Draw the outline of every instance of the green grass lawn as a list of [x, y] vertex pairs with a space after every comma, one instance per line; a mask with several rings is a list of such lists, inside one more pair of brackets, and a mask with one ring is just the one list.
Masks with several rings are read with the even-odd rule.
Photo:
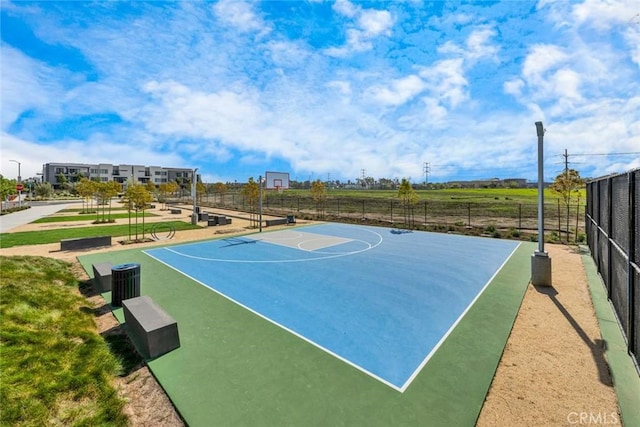
[[0, 313], [2, 327], [0, 331], [0, 383], [0, 399], [2, 406], [0, 413], [0, 426], [82, 425], [125, 426], [129, 422], [123, 411], [124, 403], [111, 385], [113, 378], [123, 369], [107, 344], [97, 332], [93, 318], [93, 311], [76, 289], [79, 284], [71, 272], [67, 263], [49, 258], [20, 256], [16, 257], [0, 257]]
[[[131, 229], [128, 224], [123, 224], [119, 225], [97, 225], [85, 227], [45, 230], [10, 233], [4, 233], [0, 234], [0, 248], [7, 248], [15, 246], [53, 243], [58, 242], [63, 239], [110, 235], [114, 237], [121, 236], [128, 236], [130, 229], [133, 237], [135, 234], [135, 224], [131, 224]], [[158, 224], [172, 225], [176, 231], [202, 228], [199, 226], [179, 221], [145, 224], [144, 229], [145, 234], [149, 237], [152, 227]], [[138, 223], [138, 235], [141, 236], [143, 229], [142, 224]], [[168, 228], [163, 226], [162, 231]]]
[[[95, 213], [91, 214], [82, 214], [70, 216], [50, 216], [41, 218], [34, 221], [31, 223], [43, 223], [66, 222], [80, 221], [95, 220], [97, 219], [102, 220], [103, 218], [102, 212], [98, 214]], [[145, 212], [144, 215], [141, 212], [136, 215], [135, 213], [130, 214], [128, 213], [113, 213], [105, 215], [104, 219], [125, 219], [130, 217], [132, 218], [139, 217], [137, 218], [148, 217], [152, 217], [157, 216], [156, 214]]]

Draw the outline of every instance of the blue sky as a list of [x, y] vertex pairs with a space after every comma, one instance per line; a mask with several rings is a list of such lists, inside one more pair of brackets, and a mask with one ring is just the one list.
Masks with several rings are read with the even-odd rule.
[[537, 177], [537, 140], [534, 122], [545, 123], [545, 179], [551, 179], [561, 172], [566, 148], [570, 165], [587, 178], [640, 167], [640, 4], [633, 0], [465, 2], [241, 1], [197, 2], [27, 2], [2, 0], [1, 92], [2, 154], [0, 174], [15, 179], [18, 166], [9, 159], [21, 161], [22, 178], [36, 175], [47, 162], [106, 163], [198, 168], [205, 182], [244, 180], [272, 171], [290, 172], [291, 179], [354, 180], [364, 175], [379, 178], [407, 178], [423, 183], [428, 162], [431, 183], [462, 179]]

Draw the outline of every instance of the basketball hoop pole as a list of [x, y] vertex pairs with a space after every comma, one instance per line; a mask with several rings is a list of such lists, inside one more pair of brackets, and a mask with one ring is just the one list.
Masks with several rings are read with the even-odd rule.
[[262, 189], [262, 176], [259, 176], [259, 232], [262, 232], [262, 196], [263, 198]]

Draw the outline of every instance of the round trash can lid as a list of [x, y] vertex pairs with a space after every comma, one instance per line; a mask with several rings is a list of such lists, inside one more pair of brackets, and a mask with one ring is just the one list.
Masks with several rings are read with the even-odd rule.
[[126, 263], [128, 264], [123, 264], [117, 265], [112, 267], [112, 270], [116, 270], [120, 271], [125, 270], [135, 269], [140, 267], [140, 264], [136, 263]]

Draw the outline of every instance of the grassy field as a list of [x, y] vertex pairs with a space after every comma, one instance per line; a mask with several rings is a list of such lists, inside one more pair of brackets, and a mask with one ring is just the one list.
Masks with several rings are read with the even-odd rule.
[[107, 344], [96, 331], [92, 310], [77, 290], [79, 284], [66, 263], [48, 258], [47, 257], [3, 257], [0, 266], [0, 311], [2, 327], [0, 331], [0, 360], [1, 398], [0, 425], [5, 426], [77, 425], [82, 426], [125, 426], [129, 421], [123, 411], [124, 403], [111, 385], [113, 378], [123, 369], [116, 357], [111, 353]]
[[[462, 200], [471, 202], [475, 202], [497, 200], [507, 200], [517, 203], [537, 203], [538, 194], [537, 189], [525, 188], [489, 188], [485, 189], [452, 189], [430, 190], [415, 190], [420, 200], [432, 200], [436, 201], [457, 200]], [[362, 199], [371, 198], [397, 199], [398, 194], [398, 190], [361, 190], [329, 189], [326, 194], [330, 197], [349, 197]], [[559, 196], [558, 194], [548, 189], [544, 189], [545, 202], [555, 203]], [[285, 191], [286, 196], [309, 196], [310, 191], [305, 189], [303, 190], [294, 189]], [[586, 200], [586, 190], [582, 190], [579, 194], [583, 204]], [[278, 193], [272, 192], [271, 195], [275, 196]]]
[[[15, 246], [54, 243], [64, 239], [107, 235], [114, 237], [131, 235], [135, 235], [136, 229], [133, 223], [131, 229], [127, 223], [120, 225], [111, 225], [99, 226], [97, 225], [85, 227], [56, 229], [25, 232], [7, 233], [0, 234], [0, 248], [6, 248]], [[171, 221], [168, 222], [145, 224], [144, 229], [145, 234], [149, 236], [152, 228], [158, 224], [171, 225], [176, 231], [194, 229], [200, 228], [200, 226], [180, 221]], [[139, 222], [137, 234], [141, 235], [143, 231], [142, 224]], [[165, 226], [162, 230], [166, 230]]]
[[[102, 214], [94, 214], [82, 214], [70, 216], [50, 216], [41, 218], [37, 220], [33, 221], [33, 223], [45, 223], [66, 222], [83, 221], [101, 219], [103, 218]], [[109, 215], [105, 215], [105, 219], [120, 219], [133, 218], [152, 217], [157, 216], [156, 214], [145, 212], [144, 215], [141, 211], [140, 213], [131, 213], [133, 214], [125, 213], [112, 213]]]

